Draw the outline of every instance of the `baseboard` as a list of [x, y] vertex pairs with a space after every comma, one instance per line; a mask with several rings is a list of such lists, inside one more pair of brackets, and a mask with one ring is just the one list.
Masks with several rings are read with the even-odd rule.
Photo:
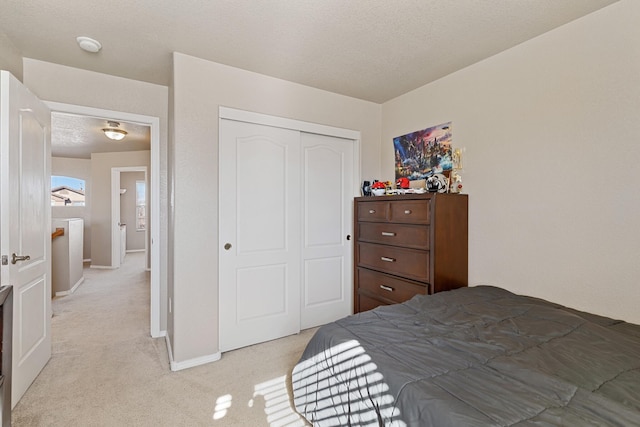
[[87, 258], [89, 259], [83, 259], [83, 263], [87, 263], [91, 262], [91, 258]]
[[165, 330], [161, 330], [163, 331], [158, 331], [160, 332], [156, 335], [151, 334], [151, 337], [154, 338], [158, 338], [167, 337], [167, 331]]
[[167, 348], [168, 355], [170, 366], [173, 366], [174, 362], [173, 358], [171, 342], [170, 339], [169, 334], [166, 334], [165, 337], [165, 341]]
[[167, 345], [167, 349], [169, 357], [170, 367], [171, 371], [177, 371], [194, 367], [202, 365], [208, 363], [218, 361], [221, 357], [221, 353], [219, 352], [209, 355], [187, 360], [180, 362], [176, 362], [173, 357], [170, 339], [168, 334], [164, 336]]
[[56, 290], [55, 295], [56, 296], [64, 296], [72, 294], [84, 281], [84, 276], [83, 275], [78, 281], [70, 290], [57, 292]]
[[124, 252], [129, 253], [133, 253], [144, 252], [147, 250], [143, 249], [137, 249], [133, 250], [127, 250]]
[[106, 266], [96, 265], [92, 264], [91, 266], [90, 264], [90, 268], [95, 269], [117, 269], [117, 267], [110, 266]]

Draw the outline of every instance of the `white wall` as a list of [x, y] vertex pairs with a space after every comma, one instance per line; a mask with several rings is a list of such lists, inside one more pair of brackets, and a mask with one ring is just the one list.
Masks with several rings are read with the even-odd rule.
[[178, 362], [214, 354], [218, 351], [218, 273], [217, 266], [219, 245], [217, 228], [218, 208], [218, 107], [223, 106], [361, 131], [362, 139], [362, 176], [375, 176], [379, 174], [380, 126], [381, 105], [343, 96], [177, 53], [174, 56], [173, 88], [173, 143], [172, 151], [175, 180], [173, 215], [174, 260], [173, 293], [173, 330], [169, 331], [172, 342], [174, 360]]
[[85, 181], [85, 206], [52, 206], [52, 218], [81, 218], [84, 220], [83, 241], [83, 260], [91, 259], [91, 162], [89, 159], [66, 158], [59, 157], [52, 157], [51, 170], [51, 175], [67, 176], [81, 179]]
[[161, 310], [160, 329], [165, 331], [166, 325], [168, 230], [167, 148], [168, 104], [168, 87], [60, 65], [28, 58], [23, 58], [24, 84], [42, 100], [137, 114], [158, 117], [160, 124], [160, 169], [159, 173], [160, 187], [160, 246], [160, 289]]
[[12, 73], [17, 79], [22, 81], [23, 77], [23, 67], [21, 54], [9, 38], [0, 30], [0, 70], [6, 70]]
[[382, 128], [382, 167], [384, 179], [394, 179], [392, 137], [452, 120], [454, 146], [466, 147], [464, 178], [465, 189], [470, 195], [470, 283], [491, 284], [521, 293], [540, 297], [580, 309], [640, 324], [640, 262], [640, 201], [636, 188], [640, 177], [640, 1], [624, 0], [384, 104]]

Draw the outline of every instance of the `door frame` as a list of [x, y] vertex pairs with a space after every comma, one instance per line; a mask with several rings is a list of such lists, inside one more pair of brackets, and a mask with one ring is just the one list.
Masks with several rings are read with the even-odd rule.
[[129, 122], [150, 126], [150, 137], [151, 141], [150, 160], [149, 201], [150, 200], [149, 212], [151, 263], [150, 282], [150, 335], [155, 338], [165, 336], [167, 332], [160, 329], [161, 319], [161, 310], [166, 310], [161, 301], [160, 260], [160, 192], [160, 122], [159, 117], [136, 114], [56, 102], [44, 101], [52, 112], [74, 114], [121, 122]]
[[[119, 268], [121, 264], [120, 243], [120, 231], [116, 226], [116, 222], [119, 226], [120, 220], [120, 212], [121, 208], [120, 199], [121, 196], [120, 191], [121, 172], [144, 172], [144, 182], [148, 183], [148, 172], [146, 166], [129, 166], [127, 167], [115, 167], [111, 168], [111, 221], [112, 225], [111, 248], [112, 268]], [[145, 227], [145, 269], [150, 269], [148, 264], [149, 258], [148, 249], [149, 227]], [[118, 241], [119, 245], [115, 245], [116, 241]]]

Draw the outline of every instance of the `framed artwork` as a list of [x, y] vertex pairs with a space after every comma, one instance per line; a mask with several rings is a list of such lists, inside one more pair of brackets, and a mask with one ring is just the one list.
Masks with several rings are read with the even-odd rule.
[[393, 138], [395, 157], [395, 175], [396, 181], [400, 178], [406, 177], [410, 180], [419, 180], [424, 179], [436, 173], [443, 173], [447, 176], [452, 169], [452, 136], [451, 122], [431, 127]]

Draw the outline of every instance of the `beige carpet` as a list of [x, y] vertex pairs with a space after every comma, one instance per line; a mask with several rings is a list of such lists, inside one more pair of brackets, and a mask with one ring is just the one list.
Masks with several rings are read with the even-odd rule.
[[54, 298], [52, 323], [53, 355], [44, 369], [14, 409], [12, 415], [13, 426], [283, 426], [292, 427], [308, 425], [293, 410], [290, 401], [290, 372], [314, 331], [308, 330], [296, 335], [226, 353], [220, 361], [177, 372], [170, 372], [165, 339], [154, 339], [149, 337], [149, 293], [148, 272], [144, 272], [144, 254], [127, 254], [125, 262], [119, 270], [84, 269], [85, 281], [71, 296]]

